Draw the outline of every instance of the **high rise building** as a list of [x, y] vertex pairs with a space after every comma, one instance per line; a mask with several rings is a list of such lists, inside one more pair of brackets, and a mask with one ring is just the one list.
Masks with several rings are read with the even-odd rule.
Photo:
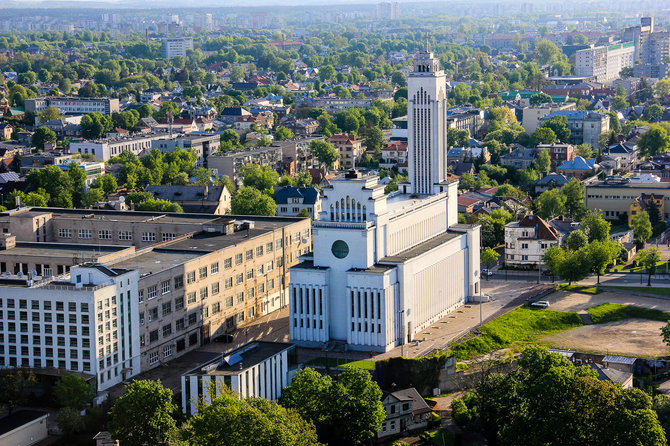
[[377, 175], [365, 174], [352, 170], [331, 180], [329, 187], [325, 188], [320, 219], [313, 222], [314, 256], [303, 256], [303, 262], [291, 268], [290, 303], [290, 333], [292, 341], [302, 345], [319, 346], [329, 343], [345, 344], [347, 349], [383, 352], [410, 341], [419, 332], [464, 303], [479, 291], [479, 225], [458, 225], [457, 202], [458, 180], [448, 175], [446, 168], [446, 83], [438, 61], [429, 51], [417, 54], [413, 72], [408, 77], [409, 102], [408, 109], [409, 149], [409, 183], [401, 185], [399, 191], [386, 195]]
[[377, 5], [377, 17], [381, 19], [393, 20], [397, 20], [399, 17], [399, 2], [382, 2]]
[[190, 37], [169, 37], [167, 38], [163, 38], [162, 43], [162, 52], [163, 58], [171, 59], [177, 56], [185, 57], [187, 50], [193, 50], [193, 39]]
[[575, 53], [575, 72], [577, 76], [581, 76], [594, 77], [597, 82], [608, 82], [619, 78], [621, 70], [625, 68], [630, 68], [634, 66], [634, 56], [635, 48], [633, 40], [628, 42], [605, 46], [592, 47], [580, 50]]
[[633, 41], [635, 45], [635, 61], [638, 62], [635, 66], [635, 76], [662, 78], [666, 76], [669, 70], [666, 61], [670, 54], [670, 32], [663, 30], [658, 30], [654, 28], [654, 21], [653, 17], [642, 17], [640, 25], [626, 28], [624, 32], [624, 39]]

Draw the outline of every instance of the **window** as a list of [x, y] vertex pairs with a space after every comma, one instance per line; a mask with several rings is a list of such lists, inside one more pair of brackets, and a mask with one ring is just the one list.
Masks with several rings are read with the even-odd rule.
[[176, 238], [176, 234], [174, 233], [162, 233], [162, 235], [161, 237], [163, 242], [166, 241], [170, 241], [175, 239]]
[[128, 231], [119, 231], [118, 234], [118, 238], [119, 240], [128, 241], [133, 239], [132, 234], [133, 236], [132, 232]]
[[224, 260], [224, 269], [228, 269], [232, 268], [232, 258], [228, 258]]
[[151, 242], [156, 241], [156, 234], [152, 232], [143, 232], [142, 235], [142, 241], [145, 242]]
[[175, 299], [175, 311], [182, 309], [183, 309], [184, 305], [184, 297], [179, 297]]
[[148, 296], [148, 299], [152, 299], [156, 297], [157, 297], [158, 292], [157, 285], [153, 285], [149, 287], [148, 288], [147, 292]]
[[207, 268], [206, 266], [204, 267], [199, 268], [199, 279], [203, 279], [207, 277]]
[[163, 333], [163, 337], [167, 337], [171, 335], [172, 331], [172, 325], [170, 324], [166, 324], [168, 325], [164, 325], [162, 329]]
[[98, 239], [105, 240], [111, 240], [112, 236], [112, 234], [110, 230], [99, 230], [98, 233]]
[[247, 309], [247, 317], [249, 318], [253, 318], [255, 313], [255, 308], [253, 307]]
[[236, 322], [239, 323], [243, 322], [244, 320], [244, 312], [241, 312], [236, 315]]
[[153, 321], [158, 319], [158, 307], [154, 307], [148, 310], [148, 318], [149, 322]]
[[244, 300], [244, 292], [238, 292], [236, 296], [236, 302], [238, 303], [242, 303]]
[[188, 321], [189, 325], [193, 325], [197, 323], [197, 313], [193, 312], [195, 313], [189, 314], [188, 319]]
[[179, 318], [175, 323], [175, 331], [179, 332], [184, 330], [185, 322], [184, 318]]
[[184, 284], [184, 280], [183, 276], [178, 276], [174, 278], [174, 290], [183, 288]]
[[258, 265], [256, 272], [257, 276], [260, 276], [264, 274], [264, 265], [260, 265], [259, 267]]
[[251, 269], [246, 272], [246, 276], [247, 280], [249, 280], [253, 279], [254, 275], [254, 271], [255, 270]]
[[208, 288], [206, 287], [202, 288], [201, 288], [199, 292], [200, 295], [200, 299], [203, 300], [207, 298], [208, 296]]
[[258, 284], [257, 290], [258, 294], [260, 294], [264, 293], [265, 289], [265, 284], [260, 284], [259, 286]]
[[138, 290], [138, 299], [139, 303], [140, 303], [144, 302], [144, 290], [142, 289], [143, 290]]
[[246, 290], [246, 298], [249, 299], [253, 298], [255, 290], [254, 288], [251, 288]]
[[235, 264], [238, 265], [242, 263], [243, 261], [243, 255], [241, 254], [236, 254], [235, 257]]
[[174, 350], [174, 346], [172, 345], [167, 345], [163, 347], [163, 357], [166, 358], [172, 355]]
[[240, 273], [236, 275], [236, 284], [242, 284], [244, 281], [244, 274], [242, 273]]
[[145, 322], [145, 316], [144, 312], [140, 312], [139, 316], [139, 320], [140, 326], [143, 326]]
[[254, 254], [253, 255], [253, 250], [249, 249], [251, 250], [247, 250], [245, 254], [245, 259], [248, 260], [253, 260]]
[[92, 238], [92, 234], [91, 230], [87, 229], [80, 229], [78, 232], [78, 238], [83, 239], [90, 239]]
[[274, 279], [270, 279], [269, 281], [268, 279], [268, 283], [267, 287], [269, 291], [270, 290], [274, 289], [274, 285], [275, 283]]
[[187, 301], [190, 305], [191, 304], [196, 302], [196, 293], [194, 292], [192, 292], [187, 294]]
[[264, 252], [264, 247], [261, 245], [256, 248], [256, 256], [262, 256]]
[[158, 363], [159, 359], [159, 353], [158, 351], [154, 351], [149, 354], [149, 364], [153, 364], [151, 365]]
[[272, 271], [273, 271], [274, 267], [274, 261], [271, 261], [266, 264], [266, 269], [268, 273]]
[[72, 231], [71, 229], [59, 228], [58, 232], [58, 236], [61, 238], [71, 238], [72, 236]]
[[269, 243], [267, 243], [265, 249], [268, 253], [273, 251], [273, 243], [271, 242]]
[[218, 273], [219, 271], [219, 264], [220, 263], [216, 262], [210, 265], [210, 274], [213, 275]]
[[214, 295], [218, 294], [219, 292], [219, 284], [218, 282], [211, 284], [211, 294]]
[[170, 292], [170, 282], [168, 279], [167, 281], [163, 281], [161, 284], [161, 294], [166, 294]]
[[149, 340], [150, 342], [154, 342], [158, 341], [159, 336], [158, 334], [158, 330], [154, 330], [149, 333]]
[[167, 302], [162, 304], [162, 312], [163, 316], [170, 314], [172, 311], [172, 304], [171, 302]]
[[232, 297], [227, 297], [225, 301], [226, 307], [228, 308], [233, 306], [233, 297], [231, 296]]
[[192, 271], [187, 273], [187, 284], [191, 284], [191, 283], [195, 282], [195, 271]]
[[232, 287], [233, 285], [233, 278], [231, 277], [229, 277], [225, 279], [224, 284], [225, 288], [228, 289]]
[[275, 241], [275, 248], [278, 249], [282, 248], [283, 246], [283, 239], [280, 239]]
[[214, 303], [216, 304], [212, 305], [212, 314], [216, 314], [220, 312], [220, 303]]

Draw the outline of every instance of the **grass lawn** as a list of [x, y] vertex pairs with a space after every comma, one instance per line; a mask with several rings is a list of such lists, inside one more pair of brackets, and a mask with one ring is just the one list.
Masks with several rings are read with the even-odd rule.
[[612, 286], [606, 285], [607, 287], [612, 289], [629, 291], [636, 292], [651, 294], [655, 294], [661, 296], [666, 296], [670, 297], [670, 288], [647, 287], [645, 286], [636, 287], [622, 286]]
[[560, 290], [574, 292], [578, 293], [594, 295], [598, 294], [603, 291], [595, 287], [589, 287], [585, 286], [573, 285], [562, 284], [558, 286]]
[[368, 360], [364, 360], [352, 361], [346, 358], [320, 357], [307, 362], [306, 366], [337, 367], [356, 367], [361, 368], [367, 370], [375, 370], [375, 365], [374, 361]]
[[430, 432], [426, 432], [423, 436], [428, 443], [432, 445], [439, 446], [456, 446], [456, 440], [454, 436], [448, 430], [444, 429]]
[[555, 311], [544, 309], [534, 309], [527, 307], [521, 307], [498, 318], [482, 326], [481, 335], [464, 341], [451, 348], [455, 355], [457, 361], [467, 360], [488, 353], [492, 351], [509, 347], [513, 345], [532, 342], [545, 335], [552, 334], [580, 326], [582, 323], [577, 313]]
[[608, 303], [590, 308], [586, 310], [595, 324], [599, 324], [618, 321], [632, 318], [645, 319], [664, 322], [670, 320], [670, 312], [628, 305], [613, 303]]

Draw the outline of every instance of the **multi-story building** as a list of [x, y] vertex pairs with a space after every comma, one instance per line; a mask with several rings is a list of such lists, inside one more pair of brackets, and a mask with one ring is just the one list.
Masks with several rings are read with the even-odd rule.
[[314, 107], [323, 109], [331, 113], [335, 113], [348, 108], [358, 108], [367, 109], [371, 108], [373, 100], [366, 98], [340, 98], [329, 97], [325, 98], [309, 98], [308, 102]]
[[[110, 268], [100, 264], [83, 264], [71, 269], [69, 275], [54, 276], [20, 272], [16, 274], [6, 273], [0, 281], [0, 322], [0, 367], [28, 367], [42, 369], [60, 369], [95, 376], [98, 390], [104, 390], [140, 373], [140, 357], [137, 292], [138, 271]], [[3, 248], [11, 250], [12, 236], [4, 236], [2, 242]], [[37, 243], [24, 249], [40, 249]]]
[[338, 150], [340, 157], [337, 164], [342, 168], [347, 169], [353, 169], [360, 158], [362, 154], [362, 142], [353, 135], [345, 133], [338, 133], [325, 140], [330, 143]]
[[603, 133], [609, 132], [610, 126], [610, 115], [591, 111], [569, 110], [565, 110], [552, 113], [540, 119], [541, 124], [555, 116], [566, 116], [568, 128], [571, 130], [569, 141], [561, 141], [577, 145], [582, 144], [587, 144], [596, 150], [599, 146], [599, 136]]
[[399, 17], [399, 4], [396, 0], [395, 2], [382, 2], [377, 4], [377, 17], [381, 19], [392, 20], [397, 20]]
[[476, 108], [459, 107], [455, 107], [447, 110], [447, 127], [469, 131], [471, 136], [475, 136], [483, 124], [484, 122], [484, 111]]
[[634, 60], [635, 46], [633, 41], [605, 46], [593, 47], [586, 49], [580, 50], [575, 53], [576, 60], [575, 65], [575, 72], [577, 76], [584, 76], [595, 77], [597, 82], [608, 82], [617, 79], [622, 69], [627, 68], [632, 68], [634, 65]]
[[281, 147], [271, 146], [266, 147], [257, 147], [247, 148], [225, 153], [214, 153], [209, 155], [207, 159], [208, 168], [215, 169], [219, 175], [226, 175], [236, 183], [240, 181], [239, 173], [242, 166], [250, 164], [267, 165], [276, 170], [281, 170], [283, 158]]
[[148, 185], [145, 189], [145, 191], [153, 194], [154, 198], [170, 201], [179, 204], [186, 213], [205, 213], [209, 214], [222, 215], [230, 213], [231, 205], [231, 195], [226, 186], [216, 186], [187, 184], [189, 185]]
[[402, 170], [407, 170], [407, 160], [408, 156], [407, 149], [407, 144], [397, 140], [390, 142], [383, 147], [381, 151], [380, 167], [389, 169], [396, 168]]
[[575, 149], [573, 145], [569, 144], [554, 143], [552, 144], [539, 144], [536, 149], [537, 151], [542, 150], [547, 150], [549, 154], [551, 162], [550, 168], [553, 172], [559, 166], [568, 161], [572, 160], [575, 156]]
[[274, 140], [271, 146], [280, 147], [282, 151], [284, 169], [287, 173], [292, 174], [299, 172], [306, 171], [311, 168], [318, 167], [320, 163], [313, 155], [309, 146], [312, 141], [319, 140], [322, 138], [310, 137], [297, 137], [287, 140]]
[[557, 111], [568, 110], [577, 110], [577, 105], [573, 102], [568, 103], [551, 103], [545, 104], [535, 107], [525, 107], [522, 111], [522, 120], [521, 125], [528, 134], [533, 134], [540, 126], [540, 119]]
[[212, 399], [220, 395], [224, 385], [242, 398], [264, 398], [270, 400], [276, 400], [280, 398], [283, 388], [289, 385], [293, 375], [288, 372], [297, 366], [294, 356], [295, 345], [288, 343], [255, 341], [244, 345], [234, 350], [212, 359], [185, 373], [181, 377], [182, 410], [188, 417], [197, 414], [197, 403], [201, 400], [206, 404], [210, 403]]
[[538, 216], [530, 214], [524, 217], [519, 221], [509, 223], [505, 225], [505, 255], [504, 259], [505, 265], [510, 267], [535, 269], [544, 266], [542, 258], [546, 249], [550, 246], [560, 246], [562, 239], [562, 234], [548, 222]]
[[201, 167], [207, 167], [206, 163], [208, 156], [218, 151], [220, 143], [220, 136], [217, 134], [190, 134], [188, 135], [176, 135], [172, 137], [164, 137], [160, 139], [153, 139], [151, 145], [151, 149], [155, 148], [165, 152], [172, 152], [179, 149], [194, 150], [198, 157], [196, 166]]
[[51, 276], [72, 273], [77, 265], [88, 262], [105, 265], [115, 271], [135, 270], [133, 298], [133, 342], [137, 342], [138, 367], [143, 371], [155, 367], [196, 348], [215, 337], [234, 332], [256, 318], [288, 305], [288, 268], [298, 262], [298, 258], [311, 250], [310, 219], [282, 217], [246, 217], [242, 220], [201, 214], [169, 214], [145, 212], [82, 210], [39, 208], [23, 208], [0, 214], [0, 225], [3, 234], [10, 234], [17, 239], [16, 246], [0, 251], [0, 273], [12, 275]]
[[421, 52], [414, 58], [414, 69], [408, 78], [409, 183], [400, 185], [400, 191], [387, 196], [378, 176], [351, 171], [333, 178], [324, 190], [321, 218], [314, 221], [314, 255], [291, 269], [290, 302], [290, 334], [292, 341], [303, 345], [322, 346], [327, 343], [344, 344], [350, 349], [369, 351], [386, 351], [411, 341], [416, 334], [462, 304], [479, 291], [479, 225], [457, 225], [457, 181], [447, 173], [446, 152], [446, 79], [437, 59], [429, 52]]
[[115, 98], [98, 98], [76, 97], [54, 97], [50, 96], [48, 97], [34, 98], [25, 100], [25, 111], [38, 113], [49, 107], [57, 108], [64, 115], [72, 114], [81, 115], [98, 112], [104, 115], [110, 115], [115, 112], [119, 112], [119, 100]]
[[193, 49], [193, 39], [190, 37], [169, 37], [162, 39], [162, 54], [163, 58], [167, 59], [171, 59], [178, 56], [186, 57], [186, 52]]
[[152, 150], [154, 141], [167, 138], [169, 134], [162, 132], [154, 132], [150, 133], [138, 133], [127, 136], [114, 137], [88, 141], [72, 142], [69, 148], [69, 153], [91, 154], [98, 160], [107, 161], [111, 158], [119, 155], [125, 151], [138, 155], [144, 152], [149, 152]]
[[654, 29], [654, 17], [642, 17], [640, 20], [640, 25], [629, 27], [624, 30], [624, 41], [634, 41], [635, 51], [635, 60], [640, 62], [641, 65], [658, 65], [665, 64], [666, 58], [670, 53], [670, 35], [667, 31]]
[[[670, 199], [670, 183], [662, 182], [631, 182], [619, 177], [610, 177], [603, 181], [586, 182], [585, 187], [585, 206], [591, 210], [601, 210], [604, 218], [610, 221], [614, 220], [629, 221], [631, 205], [642, 196], [662, 196], [663, 203], [668, 203]], [[670, 218], [669, 205], [658, 206], [663, 210], [661, 218], [666, 219]]]

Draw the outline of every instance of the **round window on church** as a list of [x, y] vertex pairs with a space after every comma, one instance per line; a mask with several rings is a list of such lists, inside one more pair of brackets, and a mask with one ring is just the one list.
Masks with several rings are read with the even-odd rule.
[[345, 242], [341, 240], [338, 240], [333, 243], [331, 250], [333, 254], [336, 258], [342, 259], [346, 257], [347, 256], [349, 252], [349, 248], [346, 242]]

